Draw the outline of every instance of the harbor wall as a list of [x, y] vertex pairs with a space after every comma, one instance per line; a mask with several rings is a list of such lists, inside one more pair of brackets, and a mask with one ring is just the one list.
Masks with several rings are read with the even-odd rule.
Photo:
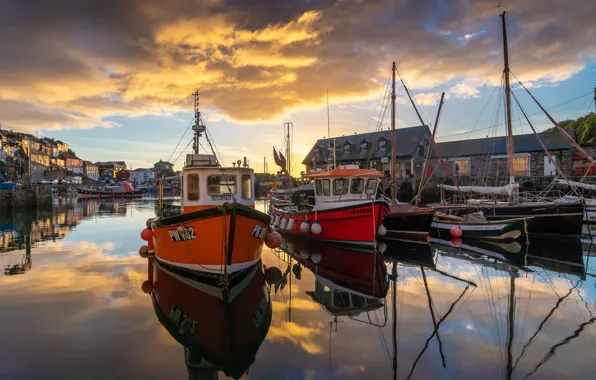
[[13, 209], [27, 209], [39, 206], [52, 205], [52, 193], [50, 188], [47, 188], [34, 186], [33, 188], [29, 189], [3, 190], [0, 191], [0, 212], [4, 213], [9, 212]]

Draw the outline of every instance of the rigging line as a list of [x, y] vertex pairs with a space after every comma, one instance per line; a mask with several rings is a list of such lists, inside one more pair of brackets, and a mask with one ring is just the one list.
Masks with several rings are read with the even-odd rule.
[[443, 347], [441, 339], [437, 329], [437, 323], [435, 315], [433, 308], [433, 303], [426, 275], [423, 266], [421, 266], [422, 275], [428, 301], [429, 308], [431, 315], [434, 329], [437, 330], [437, 340], [439, 344], [439, 352], [441, 357], [442, 363], [444, 368], [446, 368], [445, 356], [443, 352]]
[[[208, 142], [212, 151], [220, 161], [220, 166], [225, 167], [225, 162], [224, 164], [223, 158], [218, 149], [215, 143], [212, 144], [211, 141], [213, 139], [211, 133], [210, 135], [209, 129], [205, 128], [205, 135]], [[214, 149], [215, 146], [215, 151]]]
[[194, 121], [194, 115], [193, 118], [191, 120], [184, 133], [178, 142], [175, 148], [170, 156], [168, 160], [169, 163], [172, 157], [175, 153], [178, 147], [188, 131], [189, 131], [193, 121]]
[[[547, 110], [551, 110], [567, 104], [584, 97], [593, 94], [593, 91], [590, 92], [582, 95], [564, 102], [545, 109]], [[442, 138], [456, 136], [468, 133], [472, 133], [470, 132], [467, 131], [463, 132], [441, 136], [437, 136], [437, 139]], [[490, 129], [496, 126], [493, 125], [493, 126], [476, 130], [477, 131], [481, 131]], [[534, 116], [542, 113], [542, 111], [538, 111], [536, 112], [528, 115], [530, 116]], [[500, 123], [502, 124], [496, 125], [499, 126], [506, 125], [504, 124], [506, 123]]]
[[193, 141], [194, 140], [190, 140], [189, 142], [182, 150], [176, 158], [172, 164], [175, 164], [179, 158], [185, 151], [190, 145]]
[[524, 380], [538, 371], [538, 369], [554, 356], [557, 348], [561, 347], [561, 346], [569, 344], [571, 341], [580, 336], [580, 335], [585, 329], [585, 327], [595, 322], [596, 318], [592, 316], [592, 318], [585, 322], [579, 325], [577, 329], [575, 330], [573, 334], [565, 338], [560, 342], [553, 346], [551, 348], [539, 364], [535, 367], [533, 371], [526, 375], [522, 380]]
[[438, 331], [438, 329], [444, 320], [450, 315], [453, 310], [455, 306], [461, 299], [465, 294], [469, 288], [467, 285], [462, 293], [455, 301], [450, 307], [446, 314], [438, 321], [437, 326], [437, 330], [436, 328], [428, 339], [427, 339], [424, 347], [413, 364], [413, 365], [407, 379], [408, 380], [410, 379], [413, 373], [418, 362], [428, 347], [430, 341]]
[[553, 316], [556, 311], [564, 300], [570, 295], [572, 294], [573, 290], [577, 288], [582, 282], [581, 280], [578, 280], [576, 284], [571, 288], [567, 294], [559, 298], [554, 306], [540, 324], [538, 328], [528, 341], [524, 346], [521, 353], [517, 359], [513, 367], [514, 370], [525, 353], [526, 349], [530, 346], [534, 339], [540, 332], [551, 316]]
[[383, 95], [378, 99], [373, 110], [372, 115], [369, 119], [366, 130], [368, 131], [370, 126], [371, 120], [373, 120], [376, 113], [377, 107], [378, 107], [384, 102], [387, 95], [386, 95], [388, 91], [389, 87], [389, 81], [391, 77], [391, 73], [389, 73], [386, 80], [384, 82], [384, 88], [382, 92]]

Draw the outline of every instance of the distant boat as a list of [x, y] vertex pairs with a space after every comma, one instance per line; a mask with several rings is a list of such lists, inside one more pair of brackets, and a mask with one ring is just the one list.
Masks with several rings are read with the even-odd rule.
[[131, 183], [126, 182], [123, 186], [105, 186], [101, 189], [95, 189], [83, 187], [81, 188], [77, 188], [77, 196], [82, 199], [87, 198], [138, 198], [143, 196], [143, 192], [139, 190], [135, 190]]

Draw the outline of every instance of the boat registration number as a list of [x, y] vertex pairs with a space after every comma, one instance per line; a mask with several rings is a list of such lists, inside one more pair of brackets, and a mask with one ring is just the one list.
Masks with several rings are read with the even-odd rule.
[[197, 322], [192, 318], [185, 314], [181, 309], [174, 305], [173, 305], [170, 311], [170, 318], [179, 326], [182, 333], [194, 334]]
[[192, 240], [196, 239], [196, 235], [194, 230], [193, 227], [192, 227], [181, 226], [174, 229], [169, 230], [168, 232], [170, 237], [173, 242], [178, 242], [183, 241]]
[[372, 207], [367, 207], [369, 208], [364, 208], [348, 210], [342, 211], [342, 214], [345, 215], [363, 214], [367, 214], [372, 212]]

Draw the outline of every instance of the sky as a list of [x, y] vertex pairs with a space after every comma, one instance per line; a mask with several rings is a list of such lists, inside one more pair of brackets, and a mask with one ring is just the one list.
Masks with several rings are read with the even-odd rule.
[[[159, 159], [173, 161], [178, 169], [184, 164], [184, 154], [190, 152], [190, 131], [175, 148], [193, 119], [193, 90], [199, 89], [202, 114], [224, 165], [245, 157], [256, 171], [262, 171], [264, 157], [269, 163], [269, 171], [275, 171], [271, 149], [283, 146], [283, 122], [293, 122], [293, 173], [304, 170], [300, 163], [317, 139], [327, 137], [327, 92], [329, 100], [329, 127], [332, 136], [368, 132], [390, 126], [384, 98], [392, 60], [409, 87], [426, 123], [434, 123], [441, 91], [447, 92], [437, 134], [439, 141], [504, 134], [502, 104], [499, 87], [504, 67], [500, 11], [506, 10], [511, 72], [524, 83], [557, 120], [576, 118], [594, 110], [593, 90], [596, 85], [596, 25], [593, 21], [596, 5], [593, 0], [229, 0], [18, 0], [0, 0], [0, 123], [6, 128], [65, 140], [82, 159], [94, 161], [125, 160], [130, 168], [149, 167]], [[397, 128], [420, 124], [397, 77]], [[513, 90], [539, 131], [551, 126], [514, 78]], [[529, 125], [520, 121], [521, 113], [513, 109], [515, 133], [530, 133]]]

